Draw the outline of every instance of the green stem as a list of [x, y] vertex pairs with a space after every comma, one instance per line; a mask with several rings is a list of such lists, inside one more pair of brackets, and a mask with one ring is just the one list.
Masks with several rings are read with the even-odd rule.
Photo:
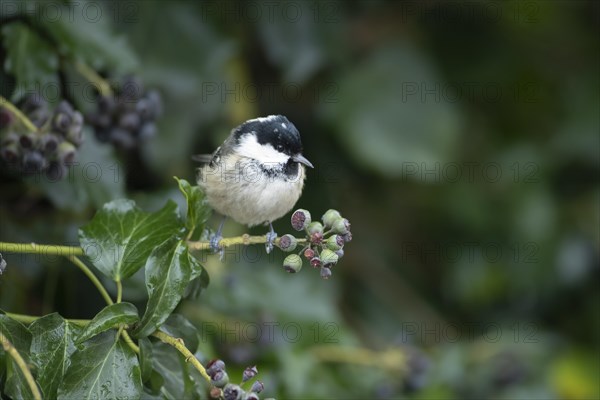
[[151, 335], [159, 339], [163, 342], [174, 347], [176, 349], [185, 357], [186, 362], [190, 362], [201, 375], [211, 384], [211, 379], [208, 375], [205, 368], [189, 349], [185, 345], [182, 339], [171, 336], [161, 331], [157, 330]]
[[53, 255], [58, 255], [67, 257], [70, 256], [75, 256], [84, 255], [84, 251], [81, 247], [71, 246], [64, 246], [47, 244], [25, 243], [14, 243], [0, 242], [0, 252], [32, 254]]
[[38, 129], [33, 122], [14, 105], [6, 99], [0, 95], [0, 107], [3, 107], [9, 110], [29, 131], [34, 132], [38, 132]]
[[[218, 246], [224, 248], [236, 245], [265, 244], [267, 240], [265, 235], [259, 236], [252, 236], [245, 234], [240, 236], [228, 238], [224, 238], [219, 242]], [[187, 242], [189, 250], [210, 250], [210, 242], [206, 241], [189, 241]], [[299, 245], [307, 242], [307, 238], [296, 238]], [[278, 246], [280, 238], [276, 238], [274, 245]]]
[[97, 87], [99, 92], [102, 97], [110, 97], [113, 93], [109, 83], [103, 78], [93, 69], [83, 62], [78, 61], [73, 65], [78, 72], [80, 74]]
[[122, 284], [120, 280], [118, 280], [116, 281], [117, 291], [117, 296], [116, 303], [120, 303], [122, 300]]
[[126, 330], [121, 331], [121, 335], [124, 340], [128, 345], [136, 354], [140, 354], [140, 350], [139, 348], [133, 341]]
[[98, 290], [104, 299], [107, 304], [110, 305], [114, 304], [113, 300], [110, 297], [108, 293], [102, 284], [98, 279], [86, 265], [77, 257], [72, 255], [67, 257], [74, 264], [91, 280], [94, 285]]
[[[33, 316], [6, 312], [5, 314], [12, 319], [13, 319], [25, 324], [30, 324], [42, 317], [38, 316]], [[75, 325], [81, 326], [83, 327], [88, 325], [92, 321], [85, 319], [66, 319], [66, 321]]]
[[10, 342], [0, 331], [0, 342], [5, 351], [14, 359], [17, 365], [23, 374], [29, 386], [35, 400], [42, 400], [41, 394], [33, 377], [26, 363], [14, 346]]

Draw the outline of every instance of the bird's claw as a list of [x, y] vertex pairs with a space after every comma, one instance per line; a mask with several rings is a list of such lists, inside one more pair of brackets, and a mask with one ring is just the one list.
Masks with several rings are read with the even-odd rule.
[[213, 254], [219, 253], [220, 259], [222, 261], [224, 253], [224, 248], [220, 246], [219, 245], [219, 244], [222, 239], [222, 235], [221, 235], [217, 233], [216, 234], [212, 234], [209, 241], [209, 245], [210, 249]]
[[269, 231], [266, 235], [266, 241], [265, 246], [267, 254], [268, 254], [272, 251], [274, 247], [274, 243], [277, 237], [277, 233], [273, 231]]

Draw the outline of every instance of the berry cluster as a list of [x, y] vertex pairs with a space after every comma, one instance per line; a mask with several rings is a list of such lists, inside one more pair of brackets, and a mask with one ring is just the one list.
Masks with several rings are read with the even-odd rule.
[[[293, 273], [300, 271], [303, 262], [300, 253], [305, 257], [313, 268], [320, 268], [320, 274], [323, 279], [328, 279], [332, 274], [332, 268], [344, 254], [343, 246], [352, 239], [349, 221], [341, 216], [337, 210], [329, 209], [322, 217], [322, 222], [312, 221], [311, 215], [307, 210], [299, 209], [292, 214], [291, 225], [296, 231], [305, 231], [307, 236], [307, 244], [299, 254], [290, 254], [284, 259], [283, 266], [286, 271]], [[278, 245], [283, 251], [290, 252], [296, 249], [298, 242], [294, 236], [288, 234], [281, 237]]]
[[36, 127], [36, 131], [31, 131], [21, 124], [16, 123], [18, 119], [8, 110], [0, 107], [0, 129], [3, 133], [0, 138], [0, 157], [11, 169], [28, 174], [45, 172], [49, 179], [60, 179], [66, 175], [66, 167], [74, 162], [77, 149], [82, 142], [83, 117], [81, 113], [73, 109], [70, 103], [63, 100], [51, 111], [47, 102], [40, 95], [32, 95], [25, 98], [20, 105], [21, 110]]
[[259, 400], [258, 394], [264, 390], [264, 384], [257, 380], [252, 383], [251, 388], [247, 391], [241, 388], [258, 374], [256, 366], [247, 367], [243, 372], [242, 377], [242, 381], [240, 385], [229, 383], [229, 377], [225, 369], [225, 363], [219, 359], [209, 361], [206, 370], [214, 387], [210, 391], [211, 398], [229, 400]]
[[133, 149], [142, 141], [155, 135], [156, 129], [155, 121], [162, 111], [161, 97], [157, 91], [145, 91], [142, 83], [134, 77], [127, 77], [117, 89], [113, 95], [99, 97], [97, 103], [97, 109], [93, 112], [86, 115], [86, 121], [94, 128], [96, 136], [100, 142], [110, 142], [121, 149]]

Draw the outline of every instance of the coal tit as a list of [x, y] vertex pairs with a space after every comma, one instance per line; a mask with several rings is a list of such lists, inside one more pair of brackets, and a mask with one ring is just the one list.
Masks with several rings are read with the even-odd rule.
[[215, 252], [219, 251], [219, 243], [224, 222], [228, 216], [240, 223], [250, 226], [269, 224], [270, 230], [267, 234], [266, 248], [269, 253], [277, 236], [272, 227], [272, 222], [282, 217], [291, 210], [301, 195], [305, 177], [305, 166], [314, 167], [302, 154], [302, 145], [298, 129], [283, 115], [271, 115], [266, 117], [248, 120], [232, 130], [230, 135], [220, 147], [211, 155], [197, 155], [192, 158], [204, 164], [198, 171], [197, 183], [204, 191], [208, 202], [213, 209], [224, 216], [218, 230], [210, 239], [211, 249]]

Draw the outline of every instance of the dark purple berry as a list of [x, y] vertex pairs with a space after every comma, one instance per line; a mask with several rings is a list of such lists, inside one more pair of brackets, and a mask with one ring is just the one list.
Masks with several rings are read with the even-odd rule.
[[263, 382], [257, 380], [257, 381], [254, 382], [251, 388], [251, 392], [257, 393], [261, 393], [264, 389], [264, 385]]
[[40, 152], [36, 151], [29, 151], [24, 154], [23, 159], [23, 165], [25, 172], [30, 173], [39, 172], [43, 170], [45, 166], [46, 160]]
[[224, 400], [241, 400], [242, 396], [244, 392], [240, 387], [240, 386], [233, 384], [228, 384], [224, 387], [223, 392], [223, 396]]
[[59, 162], [53, 161], [49, 165], [45, 173], [46, 176], [49, 181], [54, 182], [63, 179], [67, 174], [67, 168]]
[[63, 99], [56, 107], [54, 112], [57, 114], [65, 114], [70, 117], [71, 117], [74, 112], [74, 110], [72, 106], [68, 101], [64, 100]]
[[342, 249], [340, 249], [335, 252], [338, 256], [338, 259], [343, 257], [344, 255], [344, 250]]
[[27, 149], [33, 148], [37, 140], [36, 136], [32, 134], [23, 134], [22, 136], [21, 134], [19, 141], [22, 148]]
[[255, 377], [258, 373], [257, 367], [255, 366], [250, 366], [252, 367], [248, 367], [243, 371], [242, 378], [242, 382], [245, 382]]
[[243, 400], [259, 400], [259, 396], [256, 393], [252, 392], [248, 392], [250, 393], [246, 393], [243, 397]]
[[65, 113], [61, 112], [55, 114], [52, 125], [55, 131], [59, 132], [63, 134], [66, 134], [72, 122], [72, 120], [71, 116]]
[[48, 134], [44, 134], [41, 138], [41, 147], [44, 152], [50, 154], [54, 152], [57, 148], [59, 143], [59, 139], [56, 135], [49, 133]]
[[143, 140], [150, 138], [155, 136], [157, 132], [157, 129], [155, 124], [151, 122], [147, 122], [142, 125], [142, 126], [139, 131], [139, 138]]
[[20, 149], [16, 143], [13, 143], [4, 145], [0, 148], [0, 155], [5, 162], [9, 164], [15, 164], [19, 162], [20, 156]]
[[331, 269], [326, 267], [322, 267], [320, 270], [320, 274], [321, 278], [325, 279], [329, 279], [331, 277], [332, 273]]
[[349, 232], [343, 235], [342, 236], [343, 239], [345, 243], [352, 241], [352, 234], [353, 233]]
[[110, 132], [110, 141], [120, 148], [126, 149], [130, 149], [136, 146], [135, 140], [132, 135], [128, 131], [121, 128], [114, 127]]
[[221, 371], [225, 370], [225, 364], [222, 360], [218, 359], [214, 359], [208, 362], [206, 369], [207, 373], [210, 376], [214, 375], [217, 371]]
[[12, 123], [14, 119], [12, 113], [4, 108], [0, 108], [0, 129], [2, 129], [8, 126]]
[[132, 112], [121, 115], [119, 122], [120, 127], [131, 132], [137, 131], [140, 126], [141, 121], [139, 114]]

